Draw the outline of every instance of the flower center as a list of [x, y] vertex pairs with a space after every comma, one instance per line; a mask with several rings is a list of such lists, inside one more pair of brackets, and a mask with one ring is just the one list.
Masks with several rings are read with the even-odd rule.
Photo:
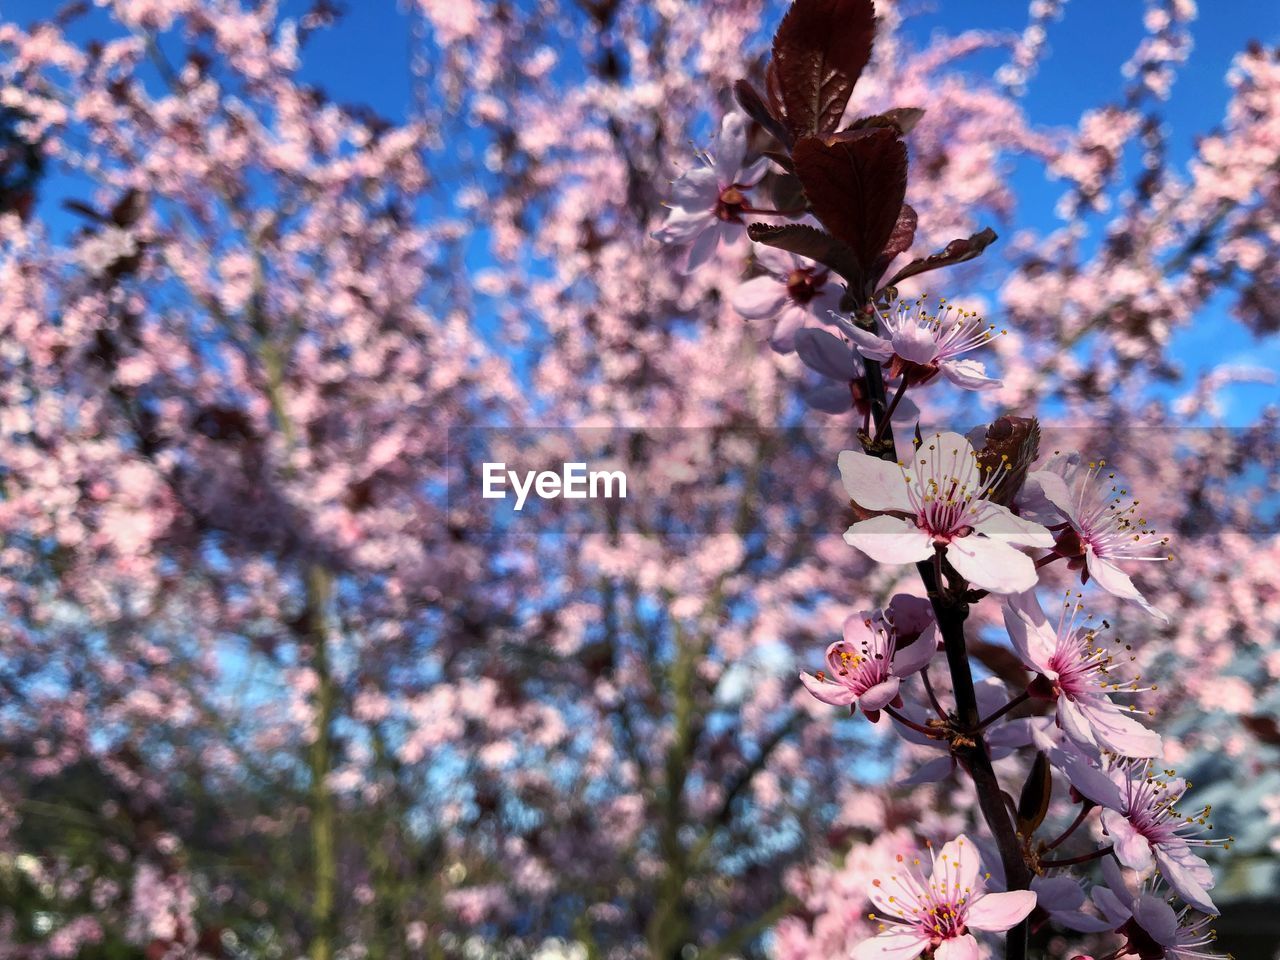
[[818, 272], [811, 268], [797, 268], [790, 273], [787, 279], [787, 291], [790, 298], [795, 302], [802, 305], [810, 302], [818, 293], [826, 282], [827, 276], [827, 271]]
[[746, 188], [736, 184], [723, 188], [720, 192], [714, 212], [717, 218], [725, 222], [741, 223], [747, 205]]
[[953, 905], [944, 903], [932, 907], [924, 919], [924, 925], [931, 938], [932, 945], [936, 947], [944, 941], [966, 934], [962, 904]]

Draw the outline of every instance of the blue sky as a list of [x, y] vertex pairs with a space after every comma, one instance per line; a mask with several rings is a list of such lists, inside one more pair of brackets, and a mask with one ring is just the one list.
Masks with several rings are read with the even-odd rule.
[[[1069, 0], [1063, 19], [1050, 25], [1047, 53], [1023, 100], [1033, 122], [1048, 126], [1074, 124], [1084, 109], [1115, 100], [1125, 85], [1120, 70], [1142, 35], [1141, 20], [1146, 4], [1135, 0]], [[412, 103], [410, 21], [397, 0], [360, 0], [350, 3], [340, 27], [316, 34], [305, 51], [304, 76], [342, 102], [365, 102], [391, 119], [404, 117]], [[1201, 16], [1193, 25], [1194, 48], [1190, 61], [1182, 68], [1165, 114], [1170, 134], [1170, 160], [1180, 167], [1192, 153], [1195, 135], [1211, 130], [1221, 117], [1229, 94], [1224, 78], [1232, 58], [1252, 39], [1275, 43], [1280, 37], [1280, 4], [1251, 0], [1200, 0]], [[1234, 322], [1226, 322], [1221, 311], [1211, 310], [1193, 327], [1179, 333], [1174, 352], [1190, 376], [1218, 361], [1243, 360], [1280, 370], [1280, 340], [1255, 341]], [[908, 32], [923, 45], [935, 30], [953, 33], [968, 29], [1019, 31], [1026, 25], [1027, 0], [923, 0], [903, 5], [922, 12], [909, 20]], [[1025, 165], [1013, 177], [1022, 203], [1011, 229], [1031, 227], [1044, 232], [1058, 225], [1053, 210], [1062, 188], [1044, 179], [1041, 170]], [[1241, 386], [1230, 389], [1228, 418], [1243, 423], [1276, 392], [1271, 386]], [[22, 23], [48, 15], [55, 0], [0, 0], [0, 16]], [[70, 184], [47, 184], [44, 212], [58, 230], [68, 222], [52, 198], [83, 191]], [[989, 75], [1004, 58], [992, 53], [966, 60], [962, 68]], [[80, 36], [100, 34], [106, 17], [97, 9], [71, 32]], [[310, 0], [280, 0], [285, 15], [298, 15], [310, 7]]]

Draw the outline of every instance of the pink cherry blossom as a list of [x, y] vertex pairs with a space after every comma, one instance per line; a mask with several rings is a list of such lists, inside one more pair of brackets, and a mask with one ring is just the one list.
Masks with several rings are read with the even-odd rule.
[[1036, 906], [1036, 893], [1029, 891], [989, 892], [981, 875], [978, 850], [963, 833], [935, 854], [930, 846], [930, 875], [920, 874], [921, 858], [914, 858], [909, 865], [900, 855], [903, 872], [873, 881], [869, 896], [877, 911], [872, 918], [879, 921], [879, 933], [854, 949], [853, 960], [910, 960], [931, 949], [936, 960], [976, 960], [981, 956], [977, 940], [970, 931], [1000, 933], [1020, 923]]
[[1103, 828], [1112, 839], [1117, 859], [1128, 868], [1147, 873], [1157, 866], [1171, 887], [1189, 904], [1207, 913], [1217, 913], [1216, 907], [1206, 891], [1215, 885], [1213, 874], [1206, 862], [1192, 851], [1192, 846], [1207, 846], [1214, 842], [1194, 836], [1206, 823], [1211, 808], [1207, 806], [1194, 815], [1183, 815], [1175, 807], [1187, 789], [1186, 781], [1171, 774], [1153, 772], [1149, 761], [1115, 764], [1109, 771], [1121, 794], [1121, 805], [1115, 809], [1103, 809], [1101, 816]]
[[910, 564], [931, 558], [940, 548], [955, 571], [976, 587], [998, 593], [1016, 593], [1029, 589], [1037, 580], [1033, 562], [1018, 546], [1046, 547], [1052, 545], [1052, 535], [1043, 527], [983, 498], [1003, 477], [1003, 467], [983, 477], [972, 445], [961, 435], [947, 431], [927, 437], [908, 462], [890, 463], [858, 451], [843, 451], [838, 462], [845, 491], [859, 507], [880, 515], [853, 524], [844, 535], [847, 542], [882, 564]]
[[1161, 890], [1159, 883], [1145, 885], [1141, 892], [1130, 889], [1118, 864], [1112, 858], [1103, 858], [1101, 866], [1107, 886], [1094, 887], [1092, 894], [1094, 901], [1118, 933], [1124, 934], [1128, 938], [1122, 954], [1162, 957], [1166, 960], [1218, 960], [1222, 955], [1211, 947], [1216, 938], [1212, 915], [1196, 913], [1190, 906], [1175, 910]]
[[1058, 538], [1058, 550], [1070, 558], [1073, 568], [1081, 570], [1083, 580], [1093, 579], [1107, 592], [1123, 599], [1133, 600], [1154, 616], [1167, 622], [1168, 618], [1148, 603], [1130, 579], [1116, 564], [1131, 561], [1156, 561], [1169, 559], [1167, 548], [1168, 538], [1157, 533], [1138, 512], [1139, 502], [1128, 497], [1128, 491], [1115, 482], [1115, 473], [1107, 471], [1106, 462], [1099, 460], [1085, 465], [1078, 454], [1055, 455], [1045, 467], [1028, 475], [1028, 485], [1037, 486], [1044, 496], [1060, 513], [1065, 522]]
[[1086, 903], [1086, 896], [1079, 881], [1069, 876], [1060, 874], [1056, 876], [1035, 876], [1030, 884], [1037, 897], [1037, 906], [1045, 911], [1052, 921], [1071, 930], [1082, 932], [1100, 932], [1113, 929], [1109, 921], [1085, 912], [1081, 909]]
[[738, 286], [730, 297], [733, 305], [779, 353], [790, 353], [795, 347], [795, 336], [811, 317], [826, 322], [839, 303], [843, 289], [826, 268], [806, 258], [763, 244], [756, 244], [754, 250], [757, 261], [767, 272]]
[[915, 385], [927, 383], [939, 373], [956, 385], [968, 390], [980, 390], [1000, 387], [1000, 381], [986, 377], [984, 366], [979, 362], [961, 357], [992, 340], [996, 326], [984, 323], [978, 315], [941, 300], [937, 312], [930, 313], [923, 298], [912, 304], [900, 301], [884, 312], [877, 309], [876, 316], [887, 333], [883, 337], [843, 320], [840, 325], [865, 357], [888, 364], [890, 378], [906, 377], [908, 383]]
[[1039, 674], [1032, 686], [1034, 694], [1057, 702], [1056, 723], [1070, 739], [1092, 750], [1103, 749], [1127, 757], [1152, 757], [1160, 752], [1160, 737], [1129, 716], [1133, 709], [1113, 703], [1110, 694], [1139, 692], [1135, 680], [1120, 679], [1111, 672], [1116, 656], [1096, 642], [1100, 631], [1075, 621], [1081, 607], [1069, 597], [1057, 626], [1052, 626], [1031, 592], [1008, 598], [1004, 614], [1005, 625], [1015, 649], [1025, 664]]
[[744, 226], [743, 214], [749, 211], [748, 190], [762, 178], [768, 167], [768, 159], [762, 158], [744, 169], [747, 146], [747, 118], [737, 113], [729, 113], [723, 118], [713, 152], [699, 155], [704, 164], [688, 171], [673, 183], [666, 224], [652, 234], [661, 243], [687, 247], [681, 268], [689, 273], [708, 262], [722, 240], [728, 242], [742, 233]]
[[901, 639], [890, 612], [852, 614], [844, 623], [842, 640], [832, 643], [826, 650], [827, 670], [814, 675], [803, 672], [799, 678], [812, 695], [823, 702], [837, 706], [862, 706], [869, 720], [878, 721], [880, 710], [889, 705], [901, 705], [899, 690], [902, 679], [924, 668], [937, 650], [938, 643], [936, 626], [930, 622], [914, 641], [899, 647]]

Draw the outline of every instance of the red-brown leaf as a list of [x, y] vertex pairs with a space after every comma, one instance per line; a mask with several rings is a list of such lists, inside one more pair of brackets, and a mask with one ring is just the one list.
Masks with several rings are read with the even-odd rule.
[[902, 211], [907, 179], [907, 154], [905, 145], [892, 129], [881, 127], [834, 138], [805, 137], [796, 143], [793, 153], [797, 173], [814, 213], [831, 234], [845, 243], [855, 253], [861, 276], [848, 278], [853, 286], [863, 286], [871, 281], [876, 262], [894, 234]]
[[856, 81], [870, 58], [875, 32], [874, 3], [870, 0], [795, 0], [776, 32], [773, 43], [773, 63], [785, 109], [785, 122], [797, 137], [833, 132], [839, 125]]

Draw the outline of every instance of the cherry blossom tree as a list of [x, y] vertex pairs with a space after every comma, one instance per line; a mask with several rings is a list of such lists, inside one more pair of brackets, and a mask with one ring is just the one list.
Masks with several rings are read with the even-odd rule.
[[[414, 0], [416, 105], [403, 119], [338, 104], [302, 80], [309, 38], [338, 12], [226, 0], [112, 0], [100, 42], [75, 41], [82, 11], [1, 32], [0, 191], [5, 631], [0, 634], [0, 945], [16, 956], [558, 956], [751, 956], [956, 955], [1200, 956], [1212, 951], [1206, 910], [1230, 909], [1235, 864], [1273, 865], [1276, 677], [1275, 414], [1237, 430], [1218, 423], [1222, 391], [1266, 372], [1223, 365], [1194, 382], [1177, 368], [1173, 340], [1195, 323], [1231, 322], [1264, 337], [1275, 330], [1277, 57], [1259, 46], [1236, 58], [1227, 113], [1184, 168], [1169, 163], [1159, 109], [1191, 47], [1188, 0], [1151, 2], [1126, 89], [1067, 131], [1036, 126], [1019, 100], [1062, 5], [1036, 2], [1017, 38], [971, 32], [913, 43], [904, 4], [847, 0], [562, 3]], [[556, 463], [585, 453], [623, 465], [642, 496], [581, 511], [564, 502], [503, 521], [474, 493], [480, 460]], [[996, 238], [1020, 208], [1008, 174], [1017, 159], [1062, 181], [1061, 230]], [[61, 232], [41, 192], [71, 183], [77, 228]], [[969, 56], [1007, 50], [1009, 63], [989, 80], [962, 68]], [[1230, 857], [1198, 841], [1234, 836]]]

